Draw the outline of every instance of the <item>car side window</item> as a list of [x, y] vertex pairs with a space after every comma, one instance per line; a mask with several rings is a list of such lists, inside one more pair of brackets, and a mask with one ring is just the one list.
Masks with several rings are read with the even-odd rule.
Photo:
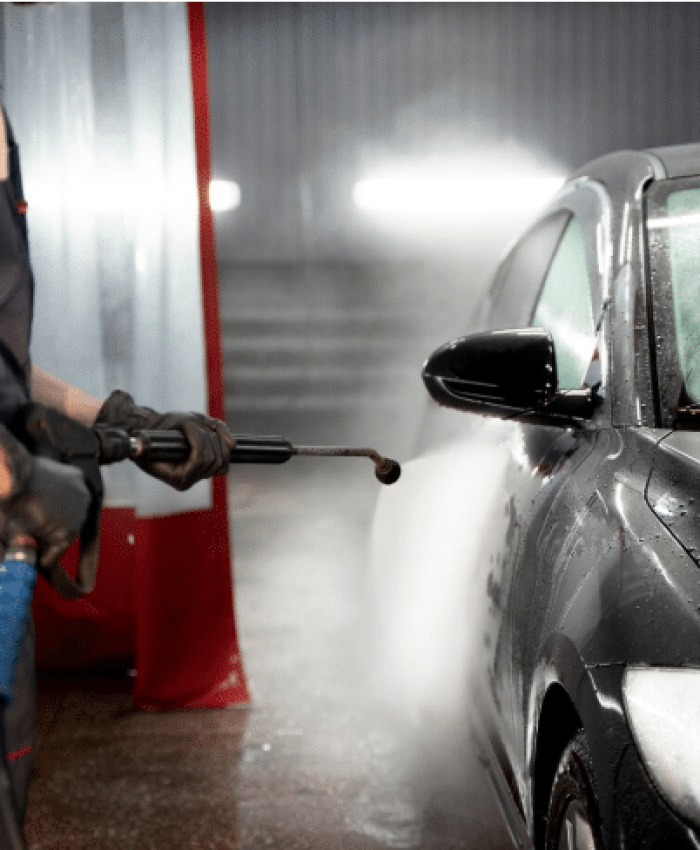
[[488, 313], [486, 324], [491, 329], [517, 328], [526, 326], [530, 320], [536, 299], [561, 237], [572, 215], [567, 211], [560, 211], [537, 223], [523, 236], [501, 264], [495, 278], [487, 305]]
[[561, 390], [580, 388], [596, 347], [596, 338], [590, 278], [588, 270], [583, 233], [579, 221], [574, 217], [570, 221], [562, 237], [547, 274], [530, 324], [535, 327], [543, 327], [550, 331], [554, 341], [557, 363], [559, 386]]

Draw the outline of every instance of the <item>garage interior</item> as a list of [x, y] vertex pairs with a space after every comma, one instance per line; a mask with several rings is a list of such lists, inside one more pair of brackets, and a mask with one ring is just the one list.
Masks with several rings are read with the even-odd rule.
[[[478, 327], [477, 307], [500, 255], [538, 208], [463, 204], [453, 211], [365, 209], [352, 200], [357, 183], [381, 175], [565, 176], [591, 159], [613, 150], [648, 148], [699, 141], [700, 7], [681, 3], [206, 3], [213, 179], [238, 184], [239, 206], [215, 214], [227, 424], [234, 433], [282, 434], [296, 444], [367, 445], [406, 461], [427, 439], [421, 428], [428, 402], [420, 378], [421, 365], [433, 348]], [[511, 846], [479, 759], [464, 767], [473, 796], [441, 811], [427, 790], [411, 720], [384, 699], [372, 665], [372, 606], [368, 586], [372, 517], [379, 487], [366, 460], [294, 459], [282, 467], [234, 466], [228, 478], [237, 624], [252, 705], [230, 710], [147, 713], [132, 710], [128, 671], [41, 672], [39, 739], [26, 823], [30, 848], [92, 848], [225, 848], [479, 850]], [[91, 35], [98, 40], [124, 4], [93, 6]], [[33, 14], [31, 7], [7, 12], [2, 15]]]

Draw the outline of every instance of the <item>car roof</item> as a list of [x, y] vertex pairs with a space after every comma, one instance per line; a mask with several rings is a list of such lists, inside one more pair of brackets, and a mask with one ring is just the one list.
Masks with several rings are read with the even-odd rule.
[[700, 174], [700, 143], [696, 143], [651, 149], [649, 152], [657, 157], [663, 165], [668, 178], [692, 176]]
[[676, 178], [700, 175], [700, 143], [654, 148], [642, 151], [622, 150], [602, 156], [586, 164], [568, 178], [568, 183], [583, 177], [593, 178], [606, 182], [625, 173], [637, 172], [641, 175], [650, 168], [654, 175], [654, 179]]

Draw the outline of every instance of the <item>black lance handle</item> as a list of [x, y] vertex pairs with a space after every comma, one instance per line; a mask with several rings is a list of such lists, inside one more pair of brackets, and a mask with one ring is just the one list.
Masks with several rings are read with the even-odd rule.
[[[167, 431], [147, 430], [137, 433], [130, 438], [128, 458], [141, 459], [152, 461], [180, 462], [188, 457], [190, 449], [186, 436], [181, 432], [175, 430]], [[235, 443], [230, 455], [230, 463], [280, 464], [289, 460], [294, 453], [293, 448], [287, 439], [277, 436], [233, 435]]]

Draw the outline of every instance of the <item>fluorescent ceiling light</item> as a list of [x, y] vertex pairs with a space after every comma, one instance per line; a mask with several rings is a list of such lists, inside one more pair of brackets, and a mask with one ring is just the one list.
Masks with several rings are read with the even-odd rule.
[[560, 176], [514, 177], [499, 176], [491, 177], [463, 177], [440, 175], [440, 176], [376, 178], [359, 180], [353, 191], [354, 201], [359, 208], [367, 210], [415, 213], [474, 213], [520, 211], [536, 209], [548, 201], [565, 182], [565, 178]]
[[215, 179], [210, 182], [209, 189], [209, 200], [210, 208], [215, 212], [222, 212], [235, 209], [241, 204], [241, 191], [239, 185], [233, 181], [221, 180]]

